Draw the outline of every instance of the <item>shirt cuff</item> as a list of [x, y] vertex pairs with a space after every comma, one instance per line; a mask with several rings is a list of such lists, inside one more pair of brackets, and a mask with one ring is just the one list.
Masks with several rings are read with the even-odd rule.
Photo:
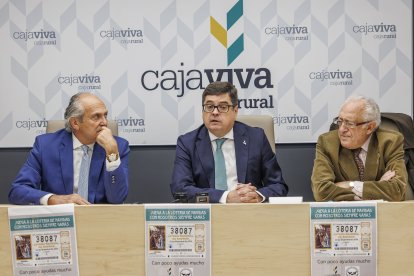
[[362, 198], [363, 192], [363, 186], [364, 182], [360, 181], [354, 181], [354, 186], [352, 190], [353, 193], [359, 197]]
[[227, 202], [227, 196], [229, 192], [230, 191], [224, 191], [224, 192], [221, 197], [219, 201], [219, 203], [221, 203], [226, 204]]
[[115, 170], [120, 166], [121, 162], [120, 158], [119, 157], [116, 161], [110, 162], [106, 159], [106, 171], [111, 172]]
[[256, 191], [257, 195], [258, 194], [263, 198], [261, 202], [258, 203], [263, 203], [266, 199], [266, 197], [262, 195], [259, 191]]
[[48, 199], [53, 195], [55, 194], [48, 194], [46, 195], [42, 197], [41, 197], [39, 201], [41, 205], [48, 205]]

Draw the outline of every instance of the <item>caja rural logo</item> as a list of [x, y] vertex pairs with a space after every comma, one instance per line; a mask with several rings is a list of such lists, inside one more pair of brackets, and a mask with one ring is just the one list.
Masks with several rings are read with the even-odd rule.
[[227, 65], [229, 65], [243, 52], [244, 48], [244, 34], [242, 33], [234, 42], [229, 45], [228, 36], [228, 32], [234, 25], [243, 15], [243, 1], [239, 0], [226, 14], [227, 20], [226, 28], [223, 27], [214, 17], [210, 16], [210, 31], [213, 36], [227, 49]]

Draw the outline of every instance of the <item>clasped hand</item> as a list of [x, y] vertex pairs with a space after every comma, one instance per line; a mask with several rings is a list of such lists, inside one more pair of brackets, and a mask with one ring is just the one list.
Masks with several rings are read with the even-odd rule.
[[228, 196], [227, 197], [227, 203], [258, 203], [262, 201], [263, 199], [257, 192], [257, 188], [250, 183], [246, 184], [242, 184], [238, 183], [236, 189], [234, 190], [229, 192]]

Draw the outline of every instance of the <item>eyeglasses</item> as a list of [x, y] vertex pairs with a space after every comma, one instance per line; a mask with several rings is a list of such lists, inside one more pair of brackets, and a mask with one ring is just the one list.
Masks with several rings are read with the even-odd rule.
[[209, 104], [204, 104], [203, 107], [203, 111], [209, 113], [211, 113], [215, 111], [213, 110], [217, 108], [218, 112], [222, 113], [226, 113], [228, 112], [230, 107], [233, 107], [233, 105], [224, 104], [220, 104], [216, 106], [217, 105]]
[[360, 122], [359, 123], [343, 120], [339, 118], [335, 118], [333, 122], [333, 123], [339, 127], [343, 125], [347, 128], [353, 129], [354, 128], [358, 127], [358, 126], [366, 124], [371, 122], [372, 121], [368, 121]]

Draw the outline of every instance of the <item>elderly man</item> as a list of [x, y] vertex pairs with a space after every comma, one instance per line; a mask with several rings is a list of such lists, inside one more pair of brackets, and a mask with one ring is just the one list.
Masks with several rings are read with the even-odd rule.
[[38, 136], [26, 162], [21, 169], [12, 185], [9, 195], [9, 201], [13, 204], [37, 204], [48, 205], [70, 203], [81, 205], [93, 203], [113, 203], [118, 204], [124, 201], [128, 192], [128, 162], [129, 146], [126, 140], [112, 135], [111, 131], [107, 126], [107, 115], [108, 111], [104, 103], [96, 95], [89, 93], [78, 93], [71, 98], [65, 112], [66, 128], [53, 133]]
[[404, 162], [403, 142], [404, 138], [400, 133], [378, 129], [381, 120], [379, 107], [372, 99], [362, 96], [350, 96], [342, 106], [338, 118], [333, 122], [340, 128], [321, 135], [318, 140], [316, 147], [316, 153], [312, 176], [312, 188], [314, 196], [317, 201], [327, 201], [331, 200], [338, 201], [371, 200], [402, 201], [405, 195], [407, 184], [407, 174]]
[[190, 201], [194, 201], [197, 193], [208, 193], [211, 203], [256, 203], [266, 201], [269, 197], [280, 196], [286, 196], [288, 189], [282, 176], [281, 169], [266, 137], [263, 129], [251, 127], [236, 121], [238, 110], [238, 105], [237, 89], [229, 82], [213, 82], [207, 86], [202, 95], [203, 120], [204, 124], [192, 131], [179, 137], [177, 143], [176, 155], [171, 186], [172, 193], [181, 192], [187, 193]]

